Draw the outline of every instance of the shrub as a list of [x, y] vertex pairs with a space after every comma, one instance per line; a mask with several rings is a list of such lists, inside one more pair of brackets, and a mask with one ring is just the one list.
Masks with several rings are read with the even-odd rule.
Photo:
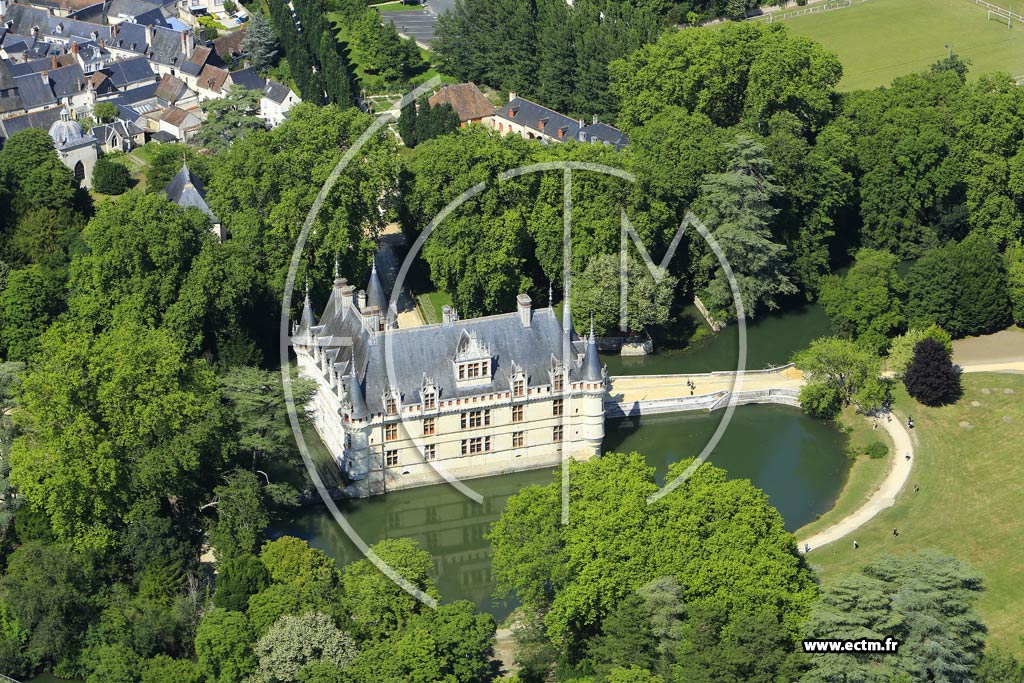
[[877, 440], [870, 443], [865, 449], [865, 453], [872, 459], [879, 459], [883, 458], [888, 454], [889, 450], [888, 446]]
[[130, 173], [124, 165], [112, 161], [101, 156], [97, 161], [92, 174], [93, 189], [101, 193], [111, 195], [121, 194], [128, 189], [130, 182]]
[[962, 392], [959, 368], [953, 366], [950, 354], [942, 343], [931, 338], [924, 338], [915, 347], [913, 359], [904, 373], [904, 383], [910, 395], [924, 405], [935, 406], [953, 403], [958, 400]]

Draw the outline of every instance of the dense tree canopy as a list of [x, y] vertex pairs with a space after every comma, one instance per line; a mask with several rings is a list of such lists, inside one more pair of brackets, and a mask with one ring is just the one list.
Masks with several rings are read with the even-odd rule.
[[885, 349], [889, 339], [906, 326], [906, 320], [903, 313], [903, 302], [906, 292], [906, 287], [896, 271], [898, 262], [895, 256], [885, 252], [863, 249], [857, 253], [854, 264], [845, 276], [830, 276], [823, 281], [821, 287], [821, 302], [830, 319], [833, 329], [842, 336], [855, 339], [877, 353]]

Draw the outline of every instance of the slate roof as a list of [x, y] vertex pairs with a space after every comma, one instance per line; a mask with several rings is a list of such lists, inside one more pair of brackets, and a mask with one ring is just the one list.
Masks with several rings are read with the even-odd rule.
[[154, 99], [159, 83], [155, 81], [133, 88], [121, 93], [116, 97], [104, 101], [109, 101], [120, 107], [130, 107], [144, 101]]
[[11, 67], [15, 65], [8, 64], [7, 60], [0, 60], [0, 91], [12, 89], [17, 87], [14, 77], [14, 73]]
[[263, 96], [276, 102], [279, 104], [283, 103], [291, 91], [289, 87], [285, 85], [272, 80], [268, 79], [263, 90]]
[[18, 37], [8, 36], [3, 43], [3, 49], [6, 51], [8, 55], [16, 55], [24, 53], [29, 49], [30, 43], [35, 41], [28, 40]]
[[102, 144], [109, 145], [116, 144], [117, 140], [136, 136], [144, 132], [143, 129], [138, 126], [130, 120], [118, 119], [111, 123], [93, 127], [89, 132]]
[[246, 68], [238, 71], [230, 72], [230, 76], [232, 84], [251, 90], [262, 91], [266, 84], [266, 80], [260, 77], [250, 68]]
[[27, 110], [37, 108], [56, 103], [56, 98], [49, 82], [44, 83], [39, 74], [30, 74], [14, 78], [22, 108]]
[[629, 139], [627, 135], [612, 126], [597, 121], [596, 123], [584, 126], [580, 131], [579, 138], [580, 142], [610, 144], [620, 149], [628, 145]]
[[82, 92], [85, 87], [85, 79], [82, 67], [79, 64], [75, 63], [69, 66], [60, 68], [54, 70], [50, 70], [48, 74], [53, 94], [59, 98], [72, 96]]
[[575, 139], [582, 127], [580, 122], [543, 106], [522, 98], [516, 97], [503, 107], [497, 110], [496, 115], [532, 130], [543, 133], [559, 140]]
[[440, 90], [429, 98], [430, 106], [437, 106], [441, 104], [450, 104], [458, 115], [461, 122], [465, 122], [493, 115], [495, 110], [494, 105], [483, 95], [475, 84], [473, 82], [454, 85], [443, 85]]
[[139, 83], [155, 82], [155, 74], [148, 61], [145, 57], [135, 57], [110, 63], [104, 70], [109, 74], [112, 83], [120, 89]]
[[[348, 376], [354, 371], [369, 410], [375, 413], [383, 413], [383, 394], [388, 384], [388, 367], [385, 363], [386, 352], [402, 403], [406, 405], [420, 403], [424, 377], [429, 377], [440, 390], [440, 399], [444, 400], [509, 390], [513, 364], [526, 372], [528, 386], [550, 385], [549, 371], [555, 359], [561, 357], [563, 334], [561, 325], [551, 308], [533, 309], [530, 327], [523, 326], [518, 312], [441, 324], [393, 330], [377, 335], [372, 344], [370, 334], [364, 328], [353, 297], [348, 306], [343, 306], [341, 294], [343, 280], [337, 280], [320, 322], [311, 328], [337, 371]], [[492, 381], [488, 384], [457, 387], [451, 361], [470, 335], [486, 346], [492, 359]], [[568, 362], [570, 378], [577, 380], [584, 377], [587, 344], [573, 339], [570, 349], [571, 357]], [[337, 343], [346, 336], [352, 340], [352, 345]], [[602, 376], [599, 366], [597, 380]]]
[[0, 127], [2, 127], [2, 137], [6, 139], [18, 132], [29, 129], [39, 129], [48, 130], [53, 123], [61, 119], [62, 108], [56, 107], [37, 112], [29, 113], [0, 120]]
[[[175, 127], [190, 126], [194, 126], [201, 123], [200, 119], [193, 114], [180, 108], [172, 106], [166, 109], [160, 119]], [[192, 120], [189, 120], [190, 116]]]
[[220, 222], [205, 201], [205, 189], [201, 181], [193, 175], [185, 164], [165, 188], [164, 191], [169, 200], [184, 208], [193, 207], [198, 209], [208, 216], [213, 224]]
[[153, 26], [153, 39], [149, 47], [152, 54], [152, 60], [164, 65], [179, 66], [185, 59], [182, 48], [182, 32], [160, 26]]
[[14, 63], [9, 63], [9, 71], [15, 77], [38, 73], [54, 69], [54, 60], [56, 60], [58, 68], [77, 63], [72, 55], [65, 55], [57, 56], [55, 55], [48, 58], [34, 60]]
[[113, 18], [122, 18], [143, 16], [155, 9], [158, 10], [162, 3], [158, 1], [154, 2], [151, 0], [111, 0], [110, 4], [107, 11], [107, 16]]

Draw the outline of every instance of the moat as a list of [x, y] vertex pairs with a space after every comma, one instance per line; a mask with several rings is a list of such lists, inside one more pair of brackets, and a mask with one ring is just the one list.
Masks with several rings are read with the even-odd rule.
[[[501, 620], [514, 606], [493, 603], [489, 547], [484, 535], [500, 514], [508, 497], [527, 485], [549, 483], [555, 470], [545, 469], [472, 480], [468, 484], [485, 498], [480, 506], [446, 485], [392, 492], [385, 496], [343, 502], [342, 509], [367, 543], [400, 536], [412, 537], [433, 555], [438, 586], [445, 600], [469, 599]], [[848, 463], [844, 450], [844, 436], [834, 425], [806, 417], [793, 408], [768, 404], [739, 407], [730, 427], [710, 459], [712, 463], [727, 470], [732, 477], [747, 478], [764, 490], [791, 530], [795, 530], [831, 508], [845, 480]], [[669, 463], [698, 454], [724, 414], [719, 413], [692, 413], [608, 422], [603, 447], [605, 451], [640, 451], [663, 478]], [[827, 323], [818, 307], [766, 318], [749, 328], [749, 368], [785, 364], [793, 352], [805, 346], [810, 339], [827, 333]], [[611, 374], [653, 374], [736, 369], [736, 330], [731, 328], [687, 351], [672, 351], [638, 359], [604, 358]], [[301, 537], [344, 564], [359, 558], [358, 553], [323, 507], [313, 506], [271, 530], [272, 537], [287, 534]]]

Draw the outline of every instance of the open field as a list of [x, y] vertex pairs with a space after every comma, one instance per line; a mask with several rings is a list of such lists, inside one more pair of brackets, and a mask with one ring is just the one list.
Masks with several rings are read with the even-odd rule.
[[[1005, 71], [1014, 76], [1024, 75], [1024, 25], [1014, 22], [1011, 29], [993, 19], [988, 21], [986, 9], [970, 0], [871, 0], [851, 7], [793, 18], [781, 22], [794, 33], [812, 38], [838, 54], [844, 67], [844, 76], [839, 86], [841, 90], [853, 90], [886, 85], [896, 76], [922, 71], [946, 55], [947, 43], [958, 54], [971, 61], [969, 77], [988, 72]], [[1003, 0], [994, 4], [1018, 11], [1024, 10], [1024, 0]]]
[[[848, 431], [848, 451], [852, 458], [851, 466], [845, 483], [833, 508], [815, 520], [795, 532], [796, 538], [807, 538], [830, 527], [861, 507], [879, 487], [886, 476], [893, 462], [894, 455], [892, 439], [884, 429], [872, 429], [872, 421], [856, 413], [855, 407], [849, 406], [839, 419]], [[864, 452], [868, 445], [875, 441], [880, 441], [889, 448], [889, 453], [883, 458], [873, 459]]]
[[[1024, 503], [1024, 461], [1020, 449], [1020, 437], [1024, 430], [1024, 375], [979, 373], [964, 376], [965, 395], [956, 405], [932, 409], [922, 407], [908, 397], [901, 386], [895, 393], [898, 412], [912, 415], [917, 427], [912, 433], [917, 445], [913, 474], [893, 507], [885, 510], [849, 537], [807, 555], [826, 583], [847, 574], [887, 553], [898, 556], [934, 547], [970, 563], [985, 575], [986, 591], [976, 607], [990, 630], [989, 641], [1020, 654], [1024, 623], [1019, 616], [1024, 608], [1024, 526], [1019, 515]], [[899, 538], [892, 537], [892, 528], [899, 528]], [[853, 550], [852, 541], [857, 539], [861, 548]], [[920, 492], [913, 492], [913, 484], [920, 484]]]

